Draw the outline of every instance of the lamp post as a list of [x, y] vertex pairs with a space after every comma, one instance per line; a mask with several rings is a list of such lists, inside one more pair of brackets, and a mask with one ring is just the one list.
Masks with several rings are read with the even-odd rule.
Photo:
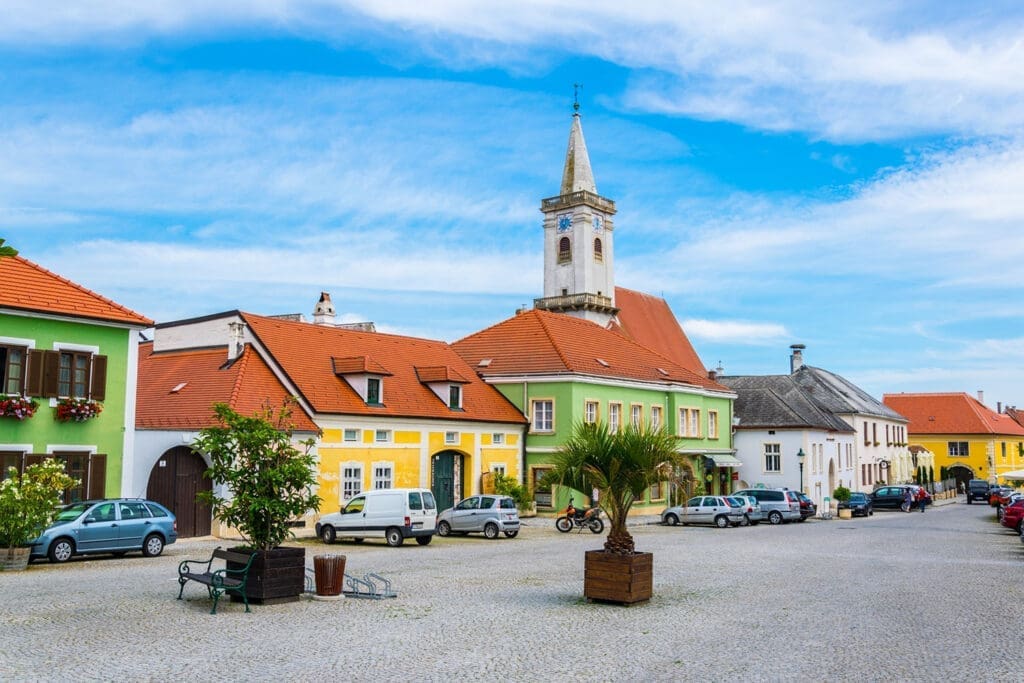
[[798, 451], [796, 455], [798, 461], [799, 467], [800, 478], [799, 491], [803, 494], [803, 462], [805, 454], [801, 447]]

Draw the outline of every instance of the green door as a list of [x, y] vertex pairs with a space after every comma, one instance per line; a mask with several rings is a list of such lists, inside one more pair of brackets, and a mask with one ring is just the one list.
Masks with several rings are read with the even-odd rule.
[[437, 507], [439, 511], [453, 507], [457, 497], [461, 499], [462, 495], [462, 487], [458, 485], [462, 462], [462, 455], [453, 451], [444, 451], [433, 456], [432, 463], [431, 489], [437, 502]]

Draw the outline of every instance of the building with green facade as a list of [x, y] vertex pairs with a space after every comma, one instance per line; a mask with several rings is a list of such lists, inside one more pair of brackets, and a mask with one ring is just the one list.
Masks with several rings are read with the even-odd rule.
[[122, 495], [123, 482], [129, 481], [133, 448], [138, 336], [152, 321], [19, 256], [0, 256], [0, 402], [0, 468], [4, 477], [12, 466], [20, 472], [26, 466], [47, 457], [63, 460], [69, 473], [82, 483], [67, 492], [66, 500]]

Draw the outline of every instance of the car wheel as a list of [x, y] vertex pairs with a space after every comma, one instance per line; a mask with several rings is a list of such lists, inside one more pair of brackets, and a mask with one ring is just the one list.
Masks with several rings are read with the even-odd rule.
[[997, 507], [996, 513], [997, 521], [1001, 521], [1003, 517], [1003, 510], [1001, 507]]
[[670, 526], [674, 526], [678, 525], [679, 521], [679, 517], [674, 514], [669, 514], [665, 516], [665, 523]]
[[730, 524], [727, 516], [723, 515], [719, 515], [714, 519], [715, 525], [719, 528], [727, 528]]
[[872, 516], [873, 514], [873, 509], [869, 509], [867, 513], [868, 516]]
[[514, 538], [518, 535], [519, 531], [517, 530], [509, 530], [504, 532], [505, 536], [509, 538]]
[[599, 518], [594, 518], [589, 523], [589, 528], [593, 534], [598, 534], [602, 533], [604, 529], [604, 525], [603, 521]]
[[966, 501], [968, 505], [971, 505], [972, 503], [972, 499], [970, 495], [968, 495]]
[[780, 512], [778, 510], [770, 512], [768, 519], [769, 523], [773, 525], [778, 525], [783, 522], [783, 518]]
[[162, 537], [157, 534], [151, 534], [145, 539], [142, 550], [142, 554], [146, 557], [157, 557], [162, 553], [164, 546], [164, 541]]
[[573, 524], [571, 520], [566, 517], [559, 517], [555, 523], [556, 529], [561, 532], [565, 533], [569, 532], [572, 528]]
[[1024, 519], [1023, 519], [1017, 523], [1016, 528], [1016, 532], [1019, 534], [1023, 534], [1022, 529], [1024, 529]]
[[336, 539], [336, 532], [333, 526], [325, 525], [320, 529], [320, 537], [323, 543], [328, 544], [333, 544]]
[[492, 522], [488, 522], [485, 526], [483, 531], [484, 535], [487, 539], [496, 539], [499, 535], [499, 530], [498, 525]]
[[742, 520], [739, 524], [739, 526], [750, 526], [751, 522], [749, 516], [745, 513]]
[[429, 545], [432, 539], [431, 534], [426, 536], [420, 536], [416, 537], [416, 541], [419, 545], [424, 546]]
[[398, 527], [389, 527], [384, 534], [388, 545], [392, 547], [398, 547], [402, 545], [404, 541], [401, 531]]
[[59, 538], [52, 543], [48, 551], [48, 557], [51, 563], [62, 563], [66, 562], [74, 555], [75, 549], [74, 543], [71, 539], [65, 538]]
[[450, 535], [451, 531], [450, 524], [446, 521], [441, 521], [437, 527], [437, 533], [439, 536], [446, 537]]

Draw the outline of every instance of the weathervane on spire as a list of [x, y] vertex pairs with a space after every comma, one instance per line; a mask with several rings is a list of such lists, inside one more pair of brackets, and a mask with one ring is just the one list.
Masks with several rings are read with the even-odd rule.
[[573, 83], [574, 93], [574, 101], [573, 105], [574, 113], [578, 113], [580, 107], [578, 99], [578, 90], [582, 88], [584, 84], [578, 83]]

